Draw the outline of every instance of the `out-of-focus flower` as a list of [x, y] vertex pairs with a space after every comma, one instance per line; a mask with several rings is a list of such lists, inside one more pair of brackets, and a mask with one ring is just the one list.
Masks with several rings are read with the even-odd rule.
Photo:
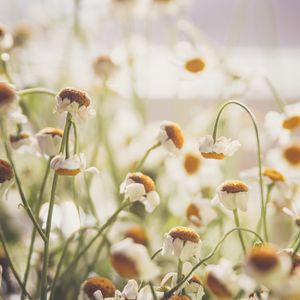
[[146, 247], [140, 244], [134, 243], [132, 239], [127, 238], [112, 246], [111, 251], [111, 259], [112, 265], [118, 274], [123, 277], [129, 279], [138, 278], [144, 280], [150, 280], [154, 278], [159, 274], [159, 270], [155, 263], [151, 260], [147, 251]]
[[297, 200], [296, 200], [292, 202], [291, 208], [284, 207], [283, 209], [282, 209], [284, 213], [285, 213], [293, 218], [297, 226], [300, 227], [300, 205]]
[[36, 135], [36, 138], [39, 146], [40, 152], [44, 155], [51, 157], [55, 155], [59, 152], [59, 146], [60, 146], [63, 134], [63, 130], [58, 128], [48, 127], [41, 129]]
[[279, 253], [273, 246], [269, 245], [263, 245], [261, 246], [257, 246], [252, 249], [248, 255], [246, 260], [245, 269], [248, 275], [255, 279], [259, 283], [263, 284], [269, 288], [275, 286], [289, 274], [291, 270], [292, 264], [291, 258], [287, 253], [281, 252]]
[[92, 277], [83, 282], [80, 288], [80, 293], [78, 299], [81, 300], [103, 300], [109, 297], [113, 297], [115, 294], [116, 288], [113, 282], [110, 280], [106, 278], [100, 277]]
[[64, 88], [57, 94], [56, 99], [57, 102], [54, 111], [59, 113], [68, 112], [77, 120], [81, 121], [85, 121], [87, 118], [95, 116], [95, 110], [91, 106], [91, 99], [88, 94], [84, 91], [75, 88], [69, 87]]
[[7, 161], [0, 159], [0, 198], [2, 198], [6, 193], [9, 187], [12, 185], [14, 176], [13, 170], [11, 165]]
[[110, 10], [112, 15], [118, 18], [120, 18], [122, 19], [131, 17], [132, 15], [135, 11], [139, 1], [135, 0], [110, 0]]
[[166, 256], [169, 255], [173, 255], [179, 258], [183, 261], [189, 260], [191, 257], [195, 257], [198, 259], [200, 255], [201, 246], [202, 242], [199, 235], [196, 231], [191, 228], [187, 227], [178, 226], [173, 228], [165, 235], [163, 243], [162, 251], [162, 255]]
[[147, 212], [151, 212], [160, 204], [160, 199], [158, 194], [155, 189], [155, 184], [152, 179], [148, 176], [140, 172], [134, 173], [129, 173], [120, 187], [120, 193], [125, 194], [125, 197], [130, 199], [131, 202], [139, 201], [143, 203]]
[[249, 196], [248, 187], [244, 182], [237, 180], [232, 180], [230, 181], [226, 181], [220, 185], [217, 189], [217, 194], [213, 200], [214, 203], [219, 203], [223, 204], [224, 207], [230, 210], [239, 209], [242, 211], [246, 211], [247, 209], [247, 204]]
[[177, 124], [173, 122], [167, 121], [163, 121], [160, 126], [160, 129], [158, 133], [157, 139], [161, 144], [170, 154], [174, 155], [178, 155], [179, 151], [180, 151], [184, 144], [184, 135], [182, 130], [180, 126]]
[[35, 142], [35, 141], [30, 133], [25, 131], [22, 131], [22, 132], [15, 134], [11, 134], [9, 137], [10, 143], [13, 149], [16, 150], [17, 150], [24, 146], [33, 146]]
[[32, 36], [32, 29], [29, 24], [25, 23], [20, 23], [16, 25], [13, 31], [13, 41], [14, 47], [22, 47], [29, 41]]
[[136, 243], [141, 244], [145, 246], [147, 246], [149, 241], [147, 235], [145, 231], [142, 227], [138, 225], [134, 225], [134, 226], [129, 227], [125, 232], [124, 234], [126, 238], [130, 238]]
[[11, 34], [4, 25], [0, 24], [0, 53], [3, 52], [8, 51], [13, 45], [13, 39]]
[[267, 113], [265, 119], [265, 126], [270, 135], [274, 139], [279, 139], [280, 142], [287, 142], [291, 136], [295, 135], [299, 135], [300, 131], [300, 103], [295, 103], [297, 104], [285, 105], [285, 113], [280, 113], [273, 111]]
[[98, 173], [98, 172], [97, 168], [93, 167], [86, 168], [86, 159], [84, 153], [80, 153], [75, 155], [68, 158], [65, 158], [65, 156], [61, 154], [55, 156], [51, 161], [51, 168], [55, 170], [56, 174], [63, 176], [74, 176], [80, 173], [81, 172], [85, 172]]
[[107, 79], [113, 76], [118, 69], [118, 67], [112, 60], [108, 55], [99, 55], [95, 60], [93, 64], [95, 74], [101, 78], [106, 79]]
[[6, 82], [2, 81], [1, 83], [0, 81], [0, 114], [9, 112], [10, 111], [14, 108], [17, 102], [18, 98], [18, 96], [16, 90], [14, 86]]
[[210, 135], [206, 135], [208, 136], [201, 137], [199, 141], [199, 150], [204, 158], [209, 159], [214, 159], [221, 160], [225, 158], [227, 156], [231, 156], [239, 149], [241, 145], [239, 141], [235, 140], [228, 139], [225, 137], [219, 137], [214, 143], [214, 138]]

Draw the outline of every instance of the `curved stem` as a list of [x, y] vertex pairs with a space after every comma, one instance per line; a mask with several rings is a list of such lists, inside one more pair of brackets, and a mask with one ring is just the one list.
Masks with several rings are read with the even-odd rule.
[[157, 297], [157, 296], [154, 289], [152, 282], [150, 280], [149, 284], [153, 299], [154, 300], [158, 300]]
[[284, 101], [278, 93], [270, 79], [266, 76], [264, 76], [264, 78], [267, 84], [270, 89], [275, 100], [279, 108], [282, 113], [285, 113], [285, 103]]
[[163, 298], [164, 300], [169, 299], [169, 298], [176, 290], [182, 286], [186, 280], [188, 280], [190, 276], [194, 273], [194, 271], [211, 258], [212, 258], [218, 249], [230, 234], [236, 231], [243, 231], [248, 232], [254, 234], [263, 244], [264, 242], [263, 238], [260, 235], [253, 231], [249, 229], [245, 228], [233, 228], [225, 234], [212, 251], [203, 259], [196, 264], [191, 270], [177, 285], [167, 292], [165, 294]]
[[225, 102], [221, 107], [217, 115], [213, 131], [213, 138], [215, 142], [217, 138], [217, 133], [219, 121], [222, 113], [225, 108], [229, 105], [234, 104], [239, 106], [245, 110], [248, 114], [250, 117], [253, 124], [254, 129], [256, 138], [257, 148], [257, 153], [258, 173], [260, 190], [261, 206], [261, 217], [263, 225], [264, 235], [266, 239], [267, 242], [268, 240], [266, 225], [266, 222], [264, 216], [265, 216], [264, 193], [263, 187], [262, 166], [262, 155], [260, 139], [258, 127], [256, 119], [254, 115], [248, 107], [242, 103], [234, 100], [230, 100], [230, 101]]
[[297, 242], [295, 249], [294, 247], [293, 257], [292, 255], [293, 259], [297, 254], [300, 248], [300, 241], [299, 239], [298, 244]]
[[[240, 227], [240, 223], [239, 218], [238, 211], [239, 210], [235, 209], [233, 211], [235, 223], [236, 225], [236, 227]], [[246, 248], [245, 244], [241, 231], [238, 231], [239, 238], [241, 243], [244, 254], [246, 255]]]
[[148, 149], [145, 153], [142, 158], [138, 163], [135, 169], [136, 171], [140, 169], [143, 165], [149, 155], [153, 150], [157, 148], [161, 145], [159, 141], [158, 143], [155, 144]]
[[158, 249], [151, 257], [151, 260], [155, 260], [154, 259], [158, 254], [162, 252], [162, 248]]
[[36, 87], [38, 88], [30, 88], [21, 90], [17, 92], [19, 96], [27, 96], [33, 94], [43, 94], [56, 97], [57, 93], [51, 90], [44, 88], [40, 88]]

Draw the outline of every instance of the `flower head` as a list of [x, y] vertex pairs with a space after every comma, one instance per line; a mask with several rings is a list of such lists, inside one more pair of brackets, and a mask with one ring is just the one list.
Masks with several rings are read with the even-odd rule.
[[44, 155], [51, 157], [55, 155], [59, 152], [59, 146], [60, 146], [63, 134], [63, 130], [58, 128], [48, 127], [41, 129], [36, 135], [36, 137], [40, 150], [40, 152]]
[[150, 280], [157, 276], [159, 271], [158, 267], [151, 260], [148, 254], [146, 247], [140, 244], [134, 243], [132, 239], [127, 238], [112, 246], [111, 251], [111, 261], [112, 265], [118, 274], [123, 277], [130, 279], [134, 278], [138, 278], [146, 280]]
[[23, 131], [22, 132], [15, 134], [11, 134], [9, 137], [10, 143], [13, 149], [17, 150], [23, 146], [28, 146], [33, 145], [34, 141], [31, 134], [29, 132]]
[[173, 255], [179, 258], [184, 261], [188, 260], [194, 256], [197, 258], [199, 258], [202, 243], [199, 235], [196, 231], [191, 228], [187, 227], [178, 226], [173, 228], [165, 235], [163, 243], [162, 251], [162, 255]]
[[95, 73], [101, 78], [107, 79], [108, 78], [109, 78], [117, 71], [118, 67], [112, 60], [109, 56], [105, 55], [99, 55], [95, 60], [93, 65]]
[[74, 118], [80, 121], [85, 121], [89, 117], [93, 117], [95, 114], [95, 110], [91, 106], [91, 100], [88, 94], [84, 91], [72, 87], [63, 88], [57, 95], [56, 98], [57, 102], [54, 111], [59, 113], [66, 112], [71, 113]]
[[155, 208], [160, 202], [159, 196], [155, 189], [155, 184], [152, 179], [148, 176], [140, 172], [134, 173], [129, 173], [120, 187], [120, 193], [125, 194], [125, 197], [129, 198], [131, 202], [139, 201], [143, 203], [147, 212], [152, 212]]
[[202, 72], [205, 68], [205, 61], [200, 57], [189, 58], [185, 63], [185, 68], [188, 72], [196, 74]]
[[300, 143], [295, 143], [290, 145], [283, 150], [283, 156], [290, 166], [295, 167], [299, 167], [300, 165]]
[[14, 174], [12, 166], [7, 161], [0, 159], [0, 198], [2, 198], [6, 193], [9, 187], [13, 182]]
[[135, 243], [142, 244], [142, 245], [147, 246], [149, 241], [147, 235], [145, 231], [142, 227], [138, 225], [135, 225], [128, 228], [125, 233], [125, 237], [127, 238], [131, 238]]
[[108, 297], [113, 297], [115, 294], [116, 288], [112, 281], [106, 278], [100, 277], [91, 277], [82, 283], [80, 290], [79, 300], [103, 300]]
[[63, 176], [74, 176], [80, 173], [81, 172], [89, 172], [96, 173], [99, 171], [94, 167], [86, 168], [86, 162], [85, 155], [82, 153], [74, 155], [68, 158], [66, 158], [61, 154], [55, 156], [51, 161], [51, 168], [55, 170], [56, 174]]
[[163, 121], [160, 126], [160, 129], [158, 134], [157, 139], [166, 150], [173, 155], [177, 155], [183, 146], [184, 144], [184, 135], [182, 130], [180, 126], [176, 123], [168, 121]]
[[207, 136], [200, 138], [199, 145], [199, 150], [204, 158], [209, 159], [214, 159], [221, 160], [225, 158], [227, 156], [231, 156], [239, 149], [241, 145], [239, 141], [235, 140], [228, 139], [225, 137], [219, 137], [215, 142], [212, 136], [208, 135]]
[[17, 93], [15, 87], [12, 85], [6, 82], [2, 82], [4, 81], [0, 82], [0, 113], [9, 111], [16, 103], [18, 99]]

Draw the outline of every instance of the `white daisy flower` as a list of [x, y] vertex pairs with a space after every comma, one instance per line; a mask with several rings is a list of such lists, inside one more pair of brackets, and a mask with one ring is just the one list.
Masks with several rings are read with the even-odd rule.
[[51, 168], [55, 170], [56, 174], [63, 176], [74, 176], [80, 173], [81, 172], [85, 172], [98, 173], [98, 169], [94, 167], [92, 167], [86, 168], [86, 159], [84, 153], [80, 153], [75, 155], [68, 158], [65, 158], [65, 156], [61, 154], [57, 155], [52, 159], [50, 164]]
[[111, 259], [112, 265], [118, 274], [123, 277], [131, 279], [138, 278], [144, 280], [150, 280], [156, 277], [159, 273], [159, 268], [155, 264], [150, 258], [146, 247], [140, 244], [134, 243], [132, 239], [127, 238], [116, 244], [111, 247]]
[[162, 248], [162, 256], [172, 255], [179, 258], [183, 261], [186, 261], [193, 257], [197, 257], [195, 258], [199, 260], [201, 247], [202, 242], [199, 235], [196, 231], [191, 228], [187, 227], [178, 226], [173, 228], [165, 235]]
[[63, 135], [63, 130], [58, 128], [48, 127], [47, 127], [37, 132], [36, 137], [39, 147], [41, 154], [46, 155], [44, 156], [52, 157], [56, 155], [59, 151], [59, 149]]
[[160, 200], [159, 196], [155, 189], [155, 184], [152, 179], [148, 176], [140, 172], [134, 173], [129, 173], [120, 187], [120, 193], [125, 195], [131, 202], [139, 201], [143, 203], [147, 212], [151, 213], [159, 204]]
[[12, 167], [7, 161], [0, 159], [0, 199], [4, 197], [5, 197], [6, 194], [10, 186], [13, 184], [14, 180], [14, 175]]
[[179, 152], [183, 146], [184, 144], [184, 135], [182, 130], [180, 126], [177, 124], [173, 122], [168, 121], [164, 121], [160, 124], [160, 128], [157, 137], [158, 142], [171, 154], [175, 156], [179, 154]]
[[78, 299], [79, 300], [102, 300], [106, 299], [110, 297], [114, 297], [116, 290], [116, 288], [113, 282], [109, 279], [97, 276], [98, 277], [92, 277], [83, 282], [80, 288], [80, 293]]
[[220, 185], [217, 189], [217, 193], [214, 199], [212, 200], [214, 204], [216, 203], [220, 203], [226, 208], [230, 210], [238, 209], [242, 211], [246, 211], [247, 210], [247, 206], [249, 195], [248, 187], [244, 182], [237, 180], [233, 180], [231, 181], [226, 181]]
[[232, 156], [241, 146], [240, 142], [236, 140], [227, 139], [226, 137], [219, 137], [214, 143], [214, 138], [210, 135], [206, 135], [208, 136], [201, 137], [199, 141], [199, 150], [204, 158], [221, 160], [225, 158], [227, 156]]
[[63, 88], [56, 96], [56, 105], [54, 111], [59, 113], [68, 112], [73, 116], [73, 118], [79, 121], [85, 121], [87, 118], [95, 116], [96, 112], [91, 106], [91, 100], [88, 94], [81, 90], [72, 87]]
[[28, 146], [26, 147], [31, 147], [35, 146], [35, 140], [30, 133], [25, 131], [21, 131], [20, 133], [14, 134], [10, 134], [9, 137], [10, 143], [13, 149], [16, 150]]

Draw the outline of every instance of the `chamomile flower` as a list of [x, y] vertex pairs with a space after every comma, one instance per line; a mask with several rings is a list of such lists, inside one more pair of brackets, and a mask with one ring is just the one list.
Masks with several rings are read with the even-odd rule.
[[41, 129], [36, 135], [36, 138], [38, 143], [41, 154], [50, 157], [56, 156], [59, 151], [59, 149], [61, 142], [63, 134], [63, 130], [58, 128], [48, 127]]
[[292, 217], [294, 220], [297, 226], [300, 227], [300, 205], [299, 201], [296, 200], [292, 202], [291, 207], [292, 208], [285, 207], [282, 209], [284, 213]]
[[66, 87], [59, 92], [56, 97], [56, 105], [54, 111], [58, 113], [69, 112], [76, 120], [83, 121], [90, 117], [94, 117], [96, 112], [91, 106], [91, 99], [88, 94], [84, 91], [74, 88], [70, 87]]
[[32, 136], [29, 132], [25, 131], [21, 131], [20, 133], [14, 134], [9, 135], [9, 137], [10, 143], [13, 149], [16, 150], [20, 149], [22, 147], [34, 146], [35, 142], [34, 138]]
[[129, 173], [120, 187], [120, 193], [125, 195], [131, 202], [139, 201], [143, 203], [147, 212], [151, 213], [160, 203], [160, 199], [158, 194], [155, 189], [155, 184], [152, 179], [148, 176], [140, 172], [134, 173]]
[[139, 278], [143, 280], [150, 280], [156, 277], [159, 273], [159, 268], [155, 264], [150, 258], [148, 253], [146, 247], [140, 244], [134, 243], [132, 239], [127, 238], [115, 244], [111, 248], [111, 262], [113, 267], [118, 274], [123, 277], [128, 279]]
[[80, 293], [78, 299], [81, 300], [103, 300], [109, 297], [113, 297], [115, 294], [116, 288], [113, 282], [110, 280], [106, 278], [100, 277], [92, 277], [83, 282], [80, 288]]
[[118, 69], [118, 67], [108, 55], [99, 55], [95, 60], [93, 64], [94, 71], [96, 75], [100, 77], [100, 78], [107, 79], [111, 77], [115, 74]]
[[62, 176], [74, 176], [80, 173], [81, 172], [85, 172], [98, 173], [98, 172], [97, 168], [93, 167], [86, 168], [86, 159], [84, 154], [80, 153], [75, 155], [68, 158], [65, 158], [65, 156], [61, 154], [57, 155], [52, 159], [50, 164], [51, 168], [55, 170], [56, 174]]
[[124, 233], [124, 235], [126, 238], [130, 238], [136, 243], [141, 244], [145, 246], [147, 246], [149, 242], [149, 240], [145, 230], [140, 226], [138, 225], [134, 225], [129, 227], [128, 227]]
[[238, 209], [242, 211], [246, 211], [247, 210], [247, 206], [249, 195], [248, 187], [244, 182], [237, 180], [233, 180], [229, 181], [226, 181], [220, 185], [217, 189], [217, 193], [214, 199], [213, 200], [214, 203], [220, 203], [226, 208], [230, 210]]
[[179, 154], [179, 152], [183, 146], [184, 144], [184, 135], [182, 130], [180, 126], [176, 123], [169, 121], [164, 121], [160, 124], [160, 128], [157, 137], [158, 142], [171, 154], [175, 156]]
[[186, 261], [193, 257], [199, 258], [200, 254], [201, 246], [202, 242], [198, 233], [194, 229], [187, 227], [178, 226], [173, 228], [165, 235], [162, 248], [162, 255], [165, 256], [172, 255], [179, 258], [183, 261]]
[[208, 136], [201, 137], [199, 141], [199, 152], [200, 150], [202, 156], [207, 159], [212, 159], [221, 160], [228, 156], [232, 156], [241, 146], [240, 142], [236, 140], [232, 140], [225, 137], [220, 137], [215, 140], [217, 141], [214, 141], [213, 137], [210, 135], [206, 135]]
[[6, 114], [12, 111], [16, 106], [17, 100], [18, 102], [18, 97], [17, 92], [14, 86], [6, 82], [2, 81], [2, 83], [0, 80], [0, 114]]
[[7, 161], [0, 159], [0, 198], [4, 197], [7, 192], [8, 188], [12, 185], [14, 176], [13, 170], [11, 165]]

